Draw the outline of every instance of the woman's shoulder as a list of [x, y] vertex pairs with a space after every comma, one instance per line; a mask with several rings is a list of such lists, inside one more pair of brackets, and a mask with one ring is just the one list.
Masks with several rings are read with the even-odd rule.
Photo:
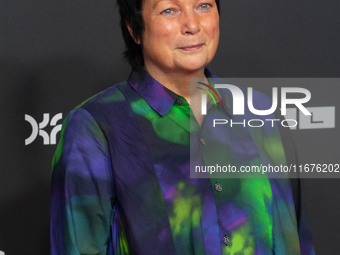
[[126, 92], [132, 89], [128, 82], [124, 81], [108, 88], [98, 93], [87, 99], [73, 109], [69, 114], [70, 115], [83, 115], [86, 111], [86, 115], [91, 117], [95, 122], [100, 123], [105, 123], [112, 120], [118, 120], [122, 121], [131, 111], [130, 105], [126, 97]]
[[128, 82], [124, 80], [124, 82], [119, 83], [112, 86], [90, 97], [74, 108], [74, 110], [81, 108], [88, 110], [99, 107], [100, 108], [104, 108], [109, 104], [113, 104], [111, 103], [117, 104], [117, 103], [126, 101], [126, 100], [121, 90], [124, 86], [125, 87], [129, 86]]

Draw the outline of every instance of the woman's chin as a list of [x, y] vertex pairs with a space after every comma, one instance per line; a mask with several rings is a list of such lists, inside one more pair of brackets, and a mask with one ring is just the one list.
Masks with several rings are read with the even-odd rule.
[[205, 70], [203, 69], [208, 65], [208, 61], [204, 60], [200, 58], [191, 58], [189, 59], [184, 60], [186, 61], [181, 61], [177, 66], [181, 68], [179, 69], [185, 70], [189, 72], [193, 72], [201, 70]]

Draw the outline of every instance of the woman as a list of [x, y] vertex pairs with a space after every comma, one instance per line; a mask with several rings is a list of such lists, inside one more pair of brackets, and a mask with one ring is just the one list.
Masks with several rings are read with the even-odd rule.
[[[313, 254], [313, 247], [307, 221], [300, 221], [297, 225], [294, 204], [299, 205], [295, 196], [293, 201], [292, 189], [288, 180], [275, 181], [267, 179], [190, 179], [190, 79], [215, 77], [206, 67], [214, 57], [219, 42], [219, 0], [118, 0], [123, 34], [127, 48], [126, 57], [134, 68], [128, 80], [99, 93], [70, 112], [64, 124], [62, 135], [53, 161], [51, 213], [51, 254], [230, 254]], [[206, 128], [203, 116], [193, 108], [198, 132], [196, 144], [204, 158], [209, 147], [209, 137], [203, 132]], [[242, 152], [249, 162], [268, 160], [260, 156], [258, 143], [244, 130], [249, 140]], [[233, 146], [226, 146], [232, 151], [227, 160], [237, 163], [240, 140], [235, 135]]]

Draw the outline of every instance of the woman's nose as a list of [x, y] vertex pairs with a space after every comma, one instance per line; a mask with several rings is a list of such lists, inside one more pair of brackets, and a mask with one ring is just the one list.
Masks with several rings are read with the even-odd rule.
[[193, 10], [187, 10], [183, 12], [182, 13], [182, 18], [181, 16], [182, 22], [182, 34], [190, 34], [194, 35], [198, 33], [200, 30], [200, 18], [198, 14]]

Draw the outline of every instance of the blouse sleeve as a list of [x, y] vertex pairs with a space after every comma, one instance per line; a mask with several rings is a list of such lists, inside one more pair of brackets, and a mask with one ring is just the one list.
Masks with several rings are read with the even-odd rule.
[[94, 119], [86, 110], [81, 108], [71, 111], [64, 122], [60, 141], [54, 156], [53, 161], [51, 192], [50, 244], [50, 255], [107, 254], [108, 245], [110, 237], [110, 229], [114, 214], [113, 207], [115, 200], [111, 161], [109, 156], [108, 141], [97, 123]]

